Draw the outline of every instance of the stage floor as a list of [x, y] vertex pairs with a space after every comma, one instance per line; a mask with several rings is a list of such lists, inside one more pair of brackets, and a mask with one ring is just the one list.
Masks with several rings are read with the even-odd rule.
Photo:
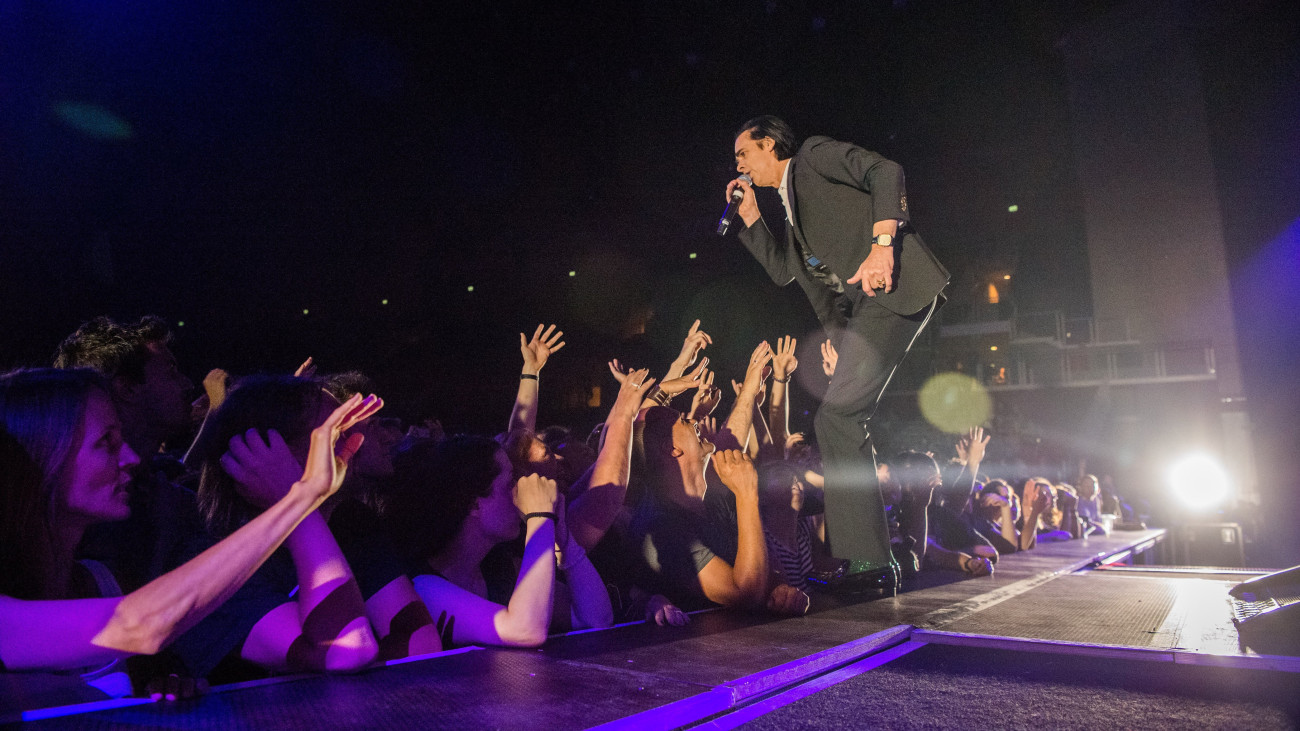
[[[850, 604], [819, 596], [809, 616], [787, 619], [720, 611], [697, 612], [688, 628], [636, 624], [553, 638], [540, 650], [464, 649], [345, 676], [302, 676], [217, 688], [204, 698], [171, 706], [135, 700], [115, 701], [99, 707], [68, 707], [24, 714], [34, 727], [297, 728], [514, 728], [579, 729], [602, 725], [642, 729], [700, 725], [711, 728], [774, 723], [792, 708], [803, 709], [783, 727], [845, 726], [843, 690], [872, 677], [907, 678], [933, 665], [938, 673], [955, 663], [984, 667], [991, 677], [1015, 672], [1016, 663], [1047, 663], [1064, 657], [1066, 667], [1090, 663], [1102, 676], [1111, 665], [1122, 676], [1158, 685], [1184, 673], [1224, 673], [1249, 689], [1278, 684], [1300, 698], [1296, 658], [1264, 656], [1239, 647], [1226, 602], [1228, 588], [1258, 572], [1143, 566], [1160, 558], [1162, 529], [1039, 546], [1032, 552], [1002, 557], [993, 576], [962, 581], [957, 574], [925, 573], [896, 597]], [[877, 702], [861, 701], [861, 726], [970, 727], [975, 715], [896, 717]], [[1268, 728], [1277, 719], [1297, 720], [1289, 706], [1245, 714]], [[1011, 720], [988, 717], [983, 725], [1016, 726]], [[1221, 691], [1234, 683], [1197, 677]], [[1231, 716], [1231, 693], [1215, 711]], [[1136, 557], [1135, 567], [1104, 565]], [[1254, 698], [1239, 694], [1245, 710]]]

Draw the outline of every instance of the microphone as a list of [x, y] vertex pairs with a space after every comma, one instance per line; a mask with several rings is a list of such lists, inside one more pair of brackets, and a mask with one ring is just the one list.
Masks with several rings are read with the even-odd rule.
[[[723, 215], [718, 223], [717, 230], [717, 235], [724, 235], [728, 232], [739, 206], [744, 197], [744, 190], [738, 185], [733, 191]], [[742, 174], [739, 179], [752, 185], [752, 178], [747, 174]]]

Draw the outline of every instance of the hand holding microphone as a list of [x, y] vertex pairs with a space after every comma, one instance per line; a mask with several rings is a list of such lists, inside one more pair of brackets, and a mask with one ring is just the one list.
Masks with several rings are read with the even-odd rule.
[[728, 186], [729, 201], [722, 217], [719, 221], [717, 229], [717, 235], [726, 235], [737, 213], [745, 202], [747, 197], [750, 197], [749, 205], [756, 208], [756, 204], [752, 199], [751, 177], [747, 174], [742, 174], [739, 178], [731, 182]]

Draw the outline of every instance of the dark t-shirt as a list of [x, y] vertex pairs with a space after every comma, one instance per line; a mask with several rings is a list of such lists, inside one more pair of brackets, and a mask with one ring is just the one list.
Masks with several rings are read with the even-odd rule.
[[729, 491], [709, 490], [705, 495], [702, 512], [689, 511], [670, 501], [647, 494], [634, 514], [630, 534], [636, 553], [643, 564], [646, 590], [665, 595], [684, 608], [710, 606], [697, 576], [715, 556], [734, 566], [738, 549], [738, 529], [734, 498]]

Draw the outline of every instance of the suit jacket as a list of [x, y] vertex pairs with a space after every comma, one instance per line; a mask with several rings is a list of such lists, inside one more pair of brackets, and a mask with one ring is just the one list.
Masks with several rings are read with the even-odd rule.
[[[780, 287], [798, 280], [824, 326], [835, 322], [835, 293], [808, 274], [795, 245], [794, 238], [846, 283], [870, 253], [873, 224], [879, 220], [894, 219], [909, 222], [903, 172], [900, 165], [852, 144], [819, 136], [808, 139], [790, 161], [787, 192], [795, 219], [788, 222], [785, 241], [778, 241], [762, 220], [740, 232], [739, 238]], [[910, 226], [905, 226], [896, 240], [894, 291], [876, 293], [875, 301], [899, 315], [912, 315], [931, 303], [948, 283], [950, 276]], [[845, 294], [855, 305], [866, 296], [859, 285], [845, 284]]]

